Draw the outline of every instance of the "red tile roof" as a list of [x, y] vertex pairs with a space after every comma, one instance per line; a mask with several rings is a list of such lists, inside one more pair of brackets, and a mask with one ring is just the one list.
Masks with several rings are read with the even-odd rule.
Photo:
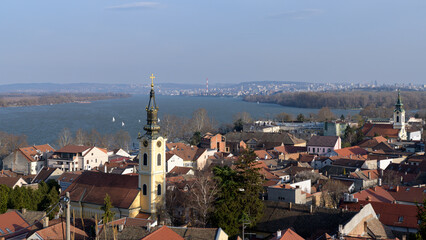
[[183, 143], [167, 143], [167, 148], [169, 149], [168, 153], [177, 155], [185, 161], [195, 161], [207, 150], [205, 149], [199, 148], [195, 146], [187, 145]]
[[394, 187], [396, 186], [384, 186], [384, 190], [385, 188], [393, 197], [396, 201], [414, 203], [422, 203], [425, 198], [426, 200], [426, 187], [414, 187], [400, 186]]
[[68, 145], [56, 151], [56, 153], [81, 153], [92, 147], [84, 146], [72, 145]]
[[287, 229], [282, 231], [281, 232], [281, 237], [278, 238], [276, 233], [275, 232], [274, 237], [270, 240], [304, 240], [304, 238], [303, 238], [290, 228]]
[[371, 202], [380, 202], [391, 203], [396, 200], [395, 199], [385, 188], [380, 186], [376, 186], [368, 189], [366, 189], [354, 194], [354, 198], [358, 198], [359, 201], [367, 200], [367, 199]]
[[[364, 170], [350, 173], [350, 177], [353, 178], [361, 179], [365, 180], [372, 179], [378, 179], [380, 177], [377, 169], [373, 169], [375, 170]], [[369, 175], [370, 173], [370, 177], [369, 179]]]
[[162, 226], [162, 227], [158, 229], [152, 233], [145, 237], [140, 240], [166, 240], [164, 239], [171, 240], [185, 240], [181, 236], [166, 226]]
[[28, 229], [23, 229], [29, 227], [29, 223], [23, 218], [15, 211], [12, 211], [0, 215], [0, 236], [5, 236], [9, 237], [16, 236], [23, 234], [29, 231]]
[[61, 195], [65, 195], [65, 192], [70, 192], [71, 201], [77, 202], [79, 201], [101, 205], [103, 205], [106, 194], [110, 196], [113, 207], [125, 208], [129, 208], [135, 199], [139, 192], [138, 187], [138, 177], [134, 176], [104, 173], [101, 172], [87, 171], [82, 173], [80, 177], [69, 186]]
[[258, 150], [254, 151], [254, 152], [259, 159], [270, 159], [275, 158], [272, 155], [265, 150]]
[[417, 206], [411, 205], [396, 204], [379, 202], [363, 201], [360, 200], [358, 203], [345, 203], [341, 204], [340, 208], [346, 209], [346, 208], [350, 211], [360, 211], [361, 207], [366, 205], [370, 203], [372, 206], [380, 221], [387, 226], [400, 227], [414, 228], [418, 228], [417, 210], [418, 212]]
[[176, 166], [168, 173], [178, 175], [186, 174], [194, 168], [190, 167], [184, 167]]
[[391, 138], [398, 138], [399, 129], [395, 129], [393, 128], [393, 124], [379, 124], [365, 123], [362, 129], [364, 136], [369, 137], [374, 137], [378, 135]]
[[[66, 228], [66, 223], [64, 222], [60, 222], [62, 223], [55, 224], [43, 229], [39, 230], [34, 233], [36, 233], [43, 239], [47, 240], [48, 239], [54, 240], [55, 239], [64, 239], [64, 231]], [[70, 227], [71, 235], [72, 236], [74, 236], [74, 239], [88, 239], [89, 237], [86, 232], [82, 230], [71, 225]]]
[[21, 148], [17, 149], [31, 162], [37, 161], [34, 158], [34, 156], [39, 155], [42, 153], [47, 152], [53, 152], [56, 150], [53, 148], [48, 144], [43, 144], [45, 145], [37, 145], [29, 147]]
[[338, 136], [312, 136], [311, 138], [306, 145], [309, 146], [328, 147], [334, 147], [336, 144], [339, 138]]
[[11, 188], [13, 188], [17, 182], [22, 178], [20, 177], [0, 177], [0, 185], [3, 184]]
[[338, 155], [338, 156], [342, 157], [359, 156], [365, 156], [369, 153], [366, 150], [358, 146], [354, 146], [352, 147], [348, 147], [336, 150], [334, 150]]

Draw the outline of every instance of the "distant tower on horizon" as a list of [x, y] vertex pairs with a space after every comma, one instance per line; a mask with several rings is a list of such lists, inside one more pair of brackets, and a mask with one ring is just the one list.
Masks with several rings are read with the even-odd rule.
[[208, 79], [207, 77], [206, 80], [206, 96], [209, 92]]
[[395, 105], [393, 120], [394, 121], [393, 126], [394, 129], [400, 129], [399, 135], [400, 139], [405, 140], [407, 139], [407, 135], [405, 127], [405, 110], [404, 110], [400, 94], [400, 90], [398, 88], [398, 95], [397, 102]]

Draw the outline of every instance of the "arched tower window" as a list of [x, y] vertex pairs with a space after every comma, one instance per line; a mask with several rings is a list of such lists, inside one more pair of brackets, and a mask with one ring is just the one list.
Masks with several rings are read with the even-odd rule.
[[161, 154], [158, 154], [157, 157], [157, 166], [161, 166]]
[[146, 153], [144, 153], [143, 158], [143, 165], [145, 165], [145, 166], [149, 164], [147, 164], [148, 160], [148, 157]]
[[145, 183], [143, 186], [143, 195], [147, 195], [147, 186]]
[[399, 117], [397, 114], [396, 118], [396, 122], [399, 123], [400, 122]]
[[157, 189], [157, 195], [161, 195], [161, 184], [158, 184]]

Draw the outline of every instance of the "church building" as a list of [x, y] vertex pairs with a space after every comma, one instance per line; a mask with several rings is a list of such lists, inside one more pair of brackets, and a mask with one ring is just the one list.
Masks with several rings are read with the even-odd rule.
[[160, 128], [157, 115], [159, 109], [156, 105], [154, 87], [153, 81], [155, 77], [151, 74], [151, 89], [149, 102], [146, 108], [147, 116], [147, 122], [144, 128], [145, 134], [139, 134], [140, 147], [139, 162], [139, 167], [137, 176], [131, 175], [123, 175], [99, 172], [100, 171], [84, 171], [66, 190], [61, 193], [62, 197], [66, 192], [70, 192], [71, 210], [78, 217], [93, 218], [97, 216], [99, 220], [104, 213], [102, 209], [106, 195], [109, 195], [113, 207], [111, 210], [114, 214], [114, 219], [125, 217], [135, 217], [148, 218], [156, 213], [157, 209], [165, 204], [166, 176], [165, 152], [166, 144], [166, 138], [163, 138], [159, 133]]
[[405, 120], [405, 109], [404, 111], [399, 89], [398, 91], [398, 96], [393, 115], [393, 123], [378, 123], [380, 124], [372, 123], [367, 123], [363, 126], [362, 130], [365, 137], [372, 138], [377, 136], [381, 136], [386, 137], [388, 141], [393, 142], [399, 140], [407, 140], [407, 126]]

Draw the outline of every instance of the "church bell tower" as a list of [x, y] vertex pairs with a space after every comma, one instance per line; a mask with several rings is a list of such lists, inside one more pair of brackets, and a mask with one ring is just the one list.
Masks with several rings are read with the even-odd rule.
[[401, 140], [406, 140], [407, 138], [406, 128], [405, 123], [405, 110], [404, 110], [400, 94], [400, 92], [398, 89], [398, 97], [397, 102], [395, 105], [395, 107], [393, 117], [393, 122], [394, 120], [393, 127], [395, 129], [400, 129], [400, 131], [398, 135]]
[[159, 108], [156, 106], [154, 87], [154, 75], [150, 75], [151, 81], [151, 86], [150, 97], [148, 105], [146, 108], [147, 116], [147, 122], [143, 129], [147, 132], [143, 135], [139, 133], [140, 150], [139, 155], [139, 170], [138, 174], [139, 178], [139, 183], [141, 207], [141, 211], [147, 213], [151, 214], [155, 213], [158, 207], [165, 204], [166, 181], [165, 183], [166, 167], [165, 144], [167, 139], [163, 138], [159, 133], [160, 129], [157, 116]]

